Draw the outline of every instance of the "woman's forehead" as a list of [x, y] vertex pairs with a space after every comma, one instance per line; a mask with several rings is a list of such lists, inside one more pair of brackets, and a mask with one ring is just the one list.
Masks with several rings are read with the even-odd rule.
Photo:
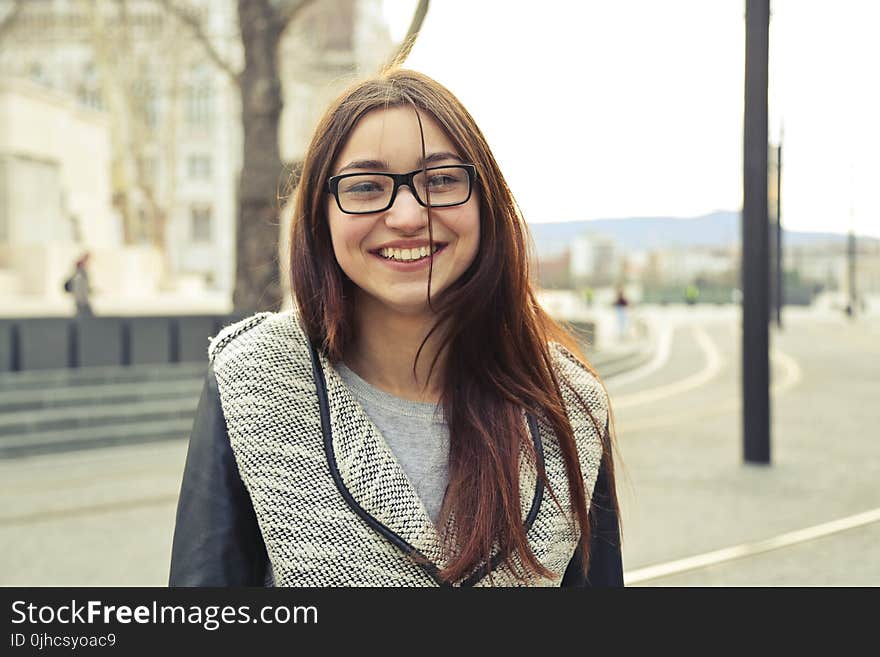
[[351, 131], [334, 164], [334, 173], [355, 161], [371, 161], [384, 162], [393, 167], [419, 168], [422, 160], [422, 133], [424, 134], [425, 154], [444, 152], [453, 154], [460, 158], [460, 154], [435, 118], [428, 113], [420, 110], [417, 117], [415, 108], [403, 106], [371, 110], [360, 118]]

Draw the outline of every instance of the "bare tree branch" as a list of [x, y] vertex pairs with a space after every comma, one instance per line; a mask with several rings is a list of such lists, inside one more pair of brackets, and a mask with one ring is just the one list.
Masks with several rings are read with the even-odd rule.
[[5, 38], [6, 34], [14, 28], [18, 18], [24, 7], [24, 0], [13, 0], [13, 6], [11, 10], [5, 14], [0, 22], [0, 43]]
[[419, 0], [410, 25], [406, 35], [397, 47], [392, 55], [381, 68], [385, 69], [402, 65], [410, 53], [414, 45], [420, 31], [429, 7], [429, 0]]
[[231, 78], [236, 85], [240, 84], [241, 72], [235, 70], [233, 66], [221, 57], [206, 34], [201, 23], [195, 16], [194, 12], [190, 11], [177, 0], [152, 0], [159, 4], [168, 12], [189, 28], [205, 50], [210, 59]]

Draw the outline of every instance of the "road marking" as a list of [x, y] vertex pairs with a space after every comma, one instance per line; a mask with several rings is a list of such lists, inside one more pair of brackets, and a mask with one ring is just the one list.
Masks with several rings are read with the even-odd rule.
[[772, 376], [773, 372], [771, 371], [771, 394], [777, 395], [785, 392], [799, 383], [803, 379], [802, 371], [797, 361], [792, 357], [779, 350], [773, 350], [770, 355], [771, 360], [776, 362], [782, 370], [777, 382], [772, 382]]
[[661, 578], [715, 565], [733, 560], [747, 557], [813, 540], [880, 521], [880, 507], [871, 510], [800, 530], [793, 531], [760, 541], [742, 544], [727, 548], [665, 563], [629, 571], [624, 574], [624, 584], [629, 585]]
[[703, 369], [695, 374], [673, 383], [626, 395], [616, 397], [611, 400], [615, 412], [623, 408], [641, 405], [657, 401], [695, 389], [705, 384], [717, 375], [721, 370], [723, 361], [720, 352], [705, 330], [701, 327], [695, 326], [692, 330], [693, 335], [704, 354], [706, 359], [706, 363]]
[[[617, 434], [631, 433], [669, 426], [681, 423], [691, 423], [697, 420], [705, 419], [728, 413], [740, 412], [742, 406], [741, 400], [737, 399], [724, 402], [697, 410], [689, 410], [685, 412], [651, 417], [639, 422], [617, 422]], [[780, 367], [777, 371], [778, 380], [771, 385], [771, 393], [774, 399], [797, 385], [803, 378], [802, 370], [796, 360], [790, 356], [775, 349], [771, 354], [771, 359]], [[613, 408], [617, 409], [618, 405], [612, 396]]]
[[95, 515], [170, 504], [176, 504], [179, 495], [175, 494], [114, 502], [61, 509], [42, 511], [29, 514], [0, 517], [0, 527], [25, 525], [48, 521], [91, 515]]
[[657, 346], [654, 357], [648, 363], [633, 370], [605, 377], [605, 382], [610, 383], [614, 386], [625, 385], [650, 375], [664, 366], [668, 360], [671, 350], [672, 337], [674, 328], [665, 325], [657, 337]]

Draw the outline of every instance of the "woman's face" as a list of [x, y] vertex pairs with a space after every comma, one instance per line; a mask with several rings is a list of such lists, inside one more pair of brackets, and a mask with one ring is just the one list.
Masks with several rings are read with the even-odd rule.
[[[356, 285], [363, 300], [377, 302], [387, 310], [407, 314], [419, 314], [427, 311], [427, 286], [431, 257], [417, 257], [429, 248], [428, 211], [416, 201], [409, 187], [401, 186], [391, 207], [382, 212], [354, 215], [342, 212], [331, 194], [327, 196], [327, 213], [334, 252], [340, 267]], [[414, 109], [405, 106], [370, 111], [357, 122], [332, 169], [331, 175], [375, 172], [406, 173], [423, 167], [419, 124]], [[475, 185], [470, 198], [465, 204], [444, 208], [432, 208], [434, 252], [431, 279], [431, 296], [436, 296], [458, 279], [474, 260], [479, 246], [480, 232], [478, 192]], [[425, 113], [420, 113], [424, 134], [426, 167], [462, 164], [461, 156], [435, 120]]]

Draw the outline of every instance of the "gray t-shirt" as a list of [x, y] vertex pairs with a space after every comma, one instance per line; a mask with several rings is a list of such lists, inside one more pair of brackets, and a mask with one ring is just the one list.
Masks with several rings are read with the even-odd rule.
[[403, 399], [378, 389], [364, 380], [341, 362], [335, 365], [339, 374], [382, 435], [422, 501], [432, 521], [437, 524], [448, 480], [449, 431], [440, 405]]

